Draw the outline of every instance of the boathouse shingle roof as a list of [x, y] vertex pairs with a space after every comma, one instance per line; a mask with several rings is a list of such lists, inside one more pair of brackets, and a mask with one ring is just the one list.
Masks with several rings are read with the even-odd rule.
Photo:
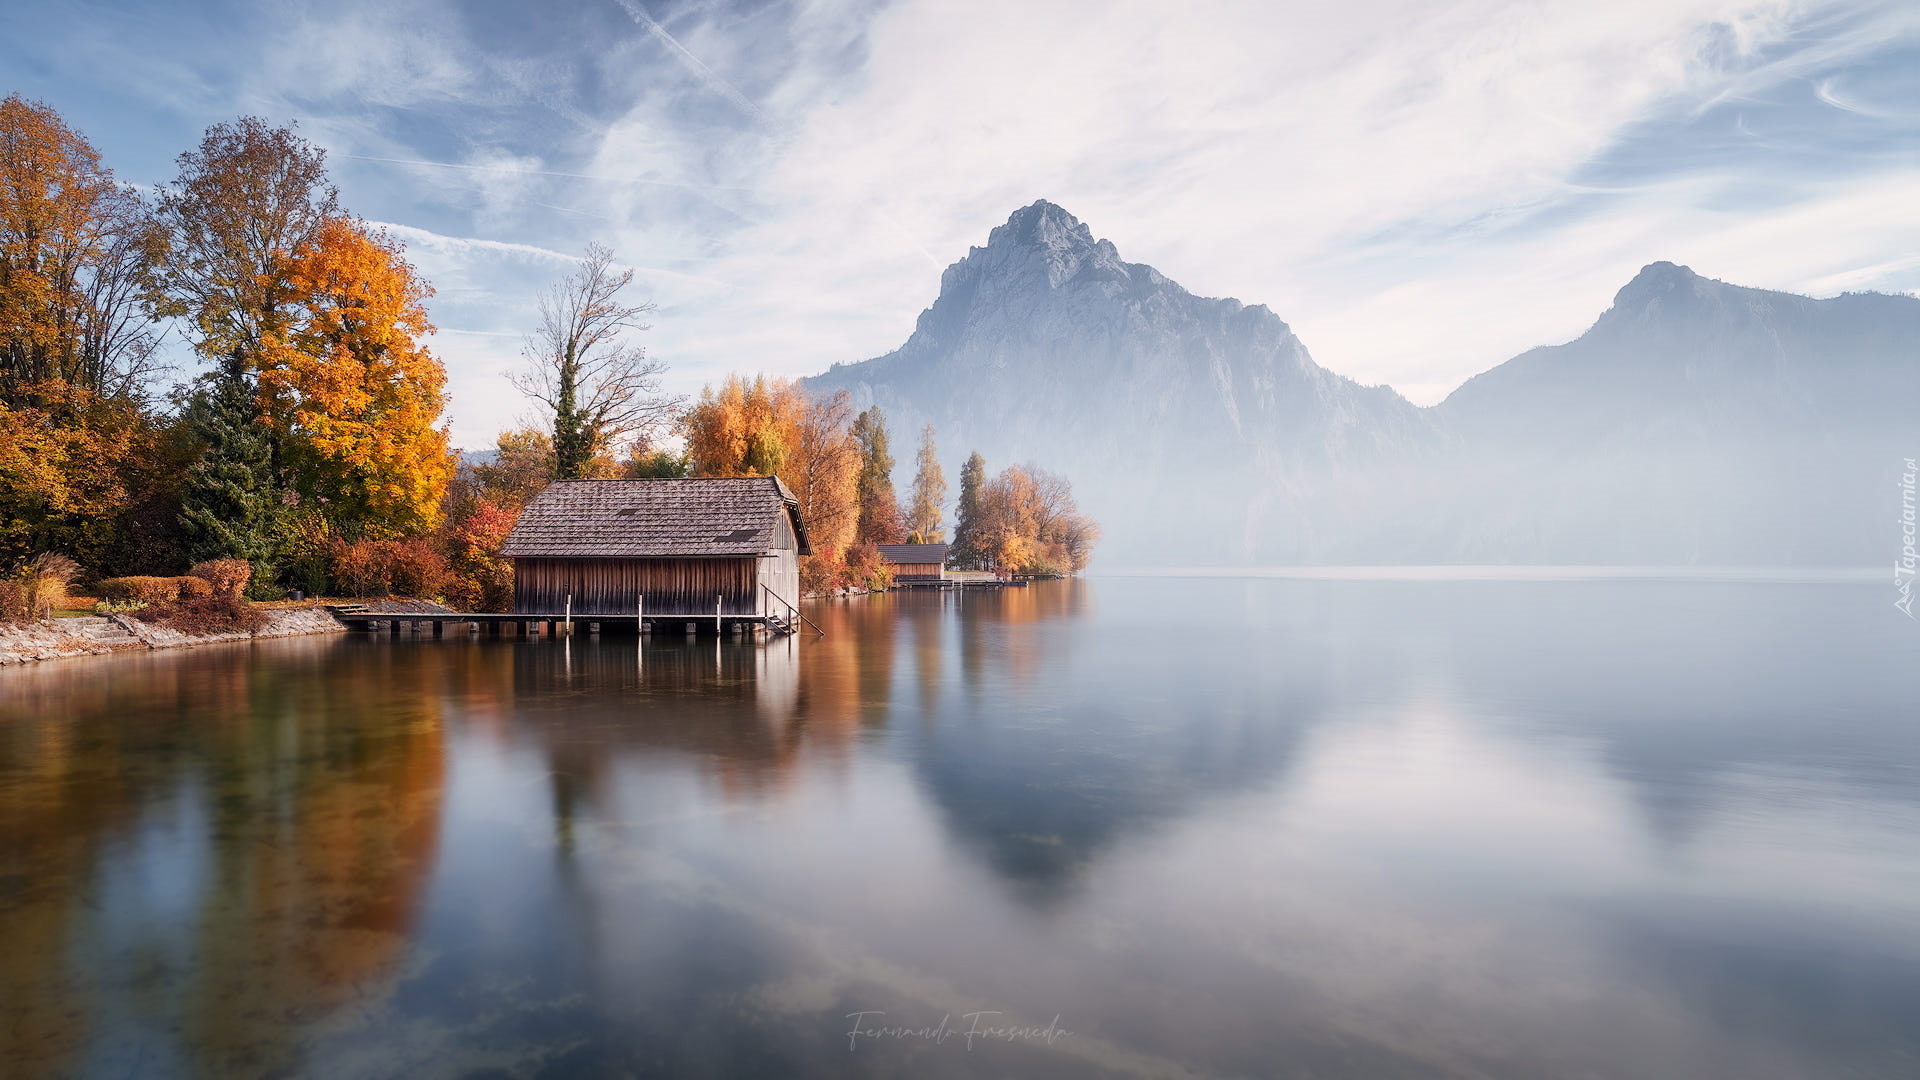
[[951, 546], [947, 544], [884, 544], [877, 546], [878, 552], [885, 561], [895, 564], [923, 565], [932, 564], [943, 564]]
[[508, 557], [732, 557], [768, 555], [777, 551], [780, 517], [786, 514], [802, 555], [811, 551], [794, 496], [777, 477], [556, 481], [543, 490], [524, 510], [501, 552]]

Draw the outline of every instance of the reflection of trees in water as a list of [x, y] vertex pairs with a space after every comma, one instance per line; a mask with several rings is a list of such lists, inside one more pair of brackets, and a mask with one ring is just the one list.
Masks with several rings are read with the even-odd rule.
[[[0, 720], [0, 846], [9, 875], [23, 875], [32, 887], [7, 890], [0, 926], [0, 975], [18, 1020], [0, 1034], [0, 1052], [30, 1073], [59, 1073], [88, 1042], [94, 1016], [130, 1012], [195, 1062], [188, 1071], [206, 1075], [265, 1075], [294, 1067], [301, 1030], [390, 988], [431, 868], [438, 833], [443, 770], [442, 731], [436, 705], [442, 674], [430, 654], [326, 640], [265, 644], [239, 661], [226, 649], [51, 666], [9, 683], [8, 712], [24, 700], [36, 702], [37, 716]], [[103, 898], [99, 887], [118, 860], [141, 859], [139, 822], [168, 793], [186, 790], [205, 808], [202, 864], [160, 852], [175, 873], [198, 866], [203, 876], [187, 884], [188, 918], [176, 922], [124, 887]], [[121, 947], [92, 955], [68, 947], [80, 938], [115, 942]], [[123, 968], [141, 957], [180, 957], [182, 963]]]

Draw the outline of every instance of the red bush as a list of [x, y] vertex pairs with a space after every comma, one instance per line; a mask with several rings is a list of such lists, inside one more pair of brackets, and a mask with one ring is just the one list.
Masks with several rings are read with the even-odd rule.
[[191, 568], [189, 575], [207, 582], [216, 593], [236, 597], [243, 597], [253, 574], [253, 567], [249, 561], [238, 559], [216, 559], [202, 562]]
[[238, 597], [221, 594], [152, 604], [130, 613], [135, 619], [160, 625], [188, 634], [208, 634], [258, 631], [266, 622], [264, 614]]
[[400, 595], [423, 598], [438, 597], [448, 590], [450, 576], [447, 560], [427, 537], [416, 537], [405, 540], [362, 540], [350, 544], [340, 543], [333, 549], [328, 577], [350, 595], [361, 597]]

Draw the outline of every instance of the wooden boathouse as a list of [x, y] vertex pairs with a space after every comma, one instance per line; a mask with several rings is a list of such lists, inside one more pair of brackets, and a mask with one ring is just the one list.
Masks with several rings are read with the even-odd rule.
[[795, 497], [777, 477], [555, 481], [526, 507], [501, 552], [514, 560], [514, 613], [602, 621], [607, 617], [665, 624], [758, 625], [790, 630], [799, 615], [799, 557], [812, 552]]
[[878, 552], [882, 560], [892, 565], [895, 583], [902, 585], [938, 584], [945, 578], [945, 564], [950, 548], [948, 544], [909, 544], [877, 544]]

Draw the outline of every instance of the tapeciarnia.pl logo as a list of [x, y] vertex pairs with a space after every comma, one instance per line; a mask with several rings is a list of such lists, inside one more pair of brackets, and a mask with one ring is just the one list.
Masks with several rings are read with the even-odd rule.
[[1916, 459], [1904, 459], [1904, 471], [1901, 478], [1902, 512], [1900, 521], [1902, 530], [1902, 555], [1894, 564], [1897, 595], [1894, 605], [1910, 618], [1915, 618], [1912, 608], [1913, 598], [1912, 590], [1916, 568], [1916, 518], [1915, 497], [1916, 465]]

